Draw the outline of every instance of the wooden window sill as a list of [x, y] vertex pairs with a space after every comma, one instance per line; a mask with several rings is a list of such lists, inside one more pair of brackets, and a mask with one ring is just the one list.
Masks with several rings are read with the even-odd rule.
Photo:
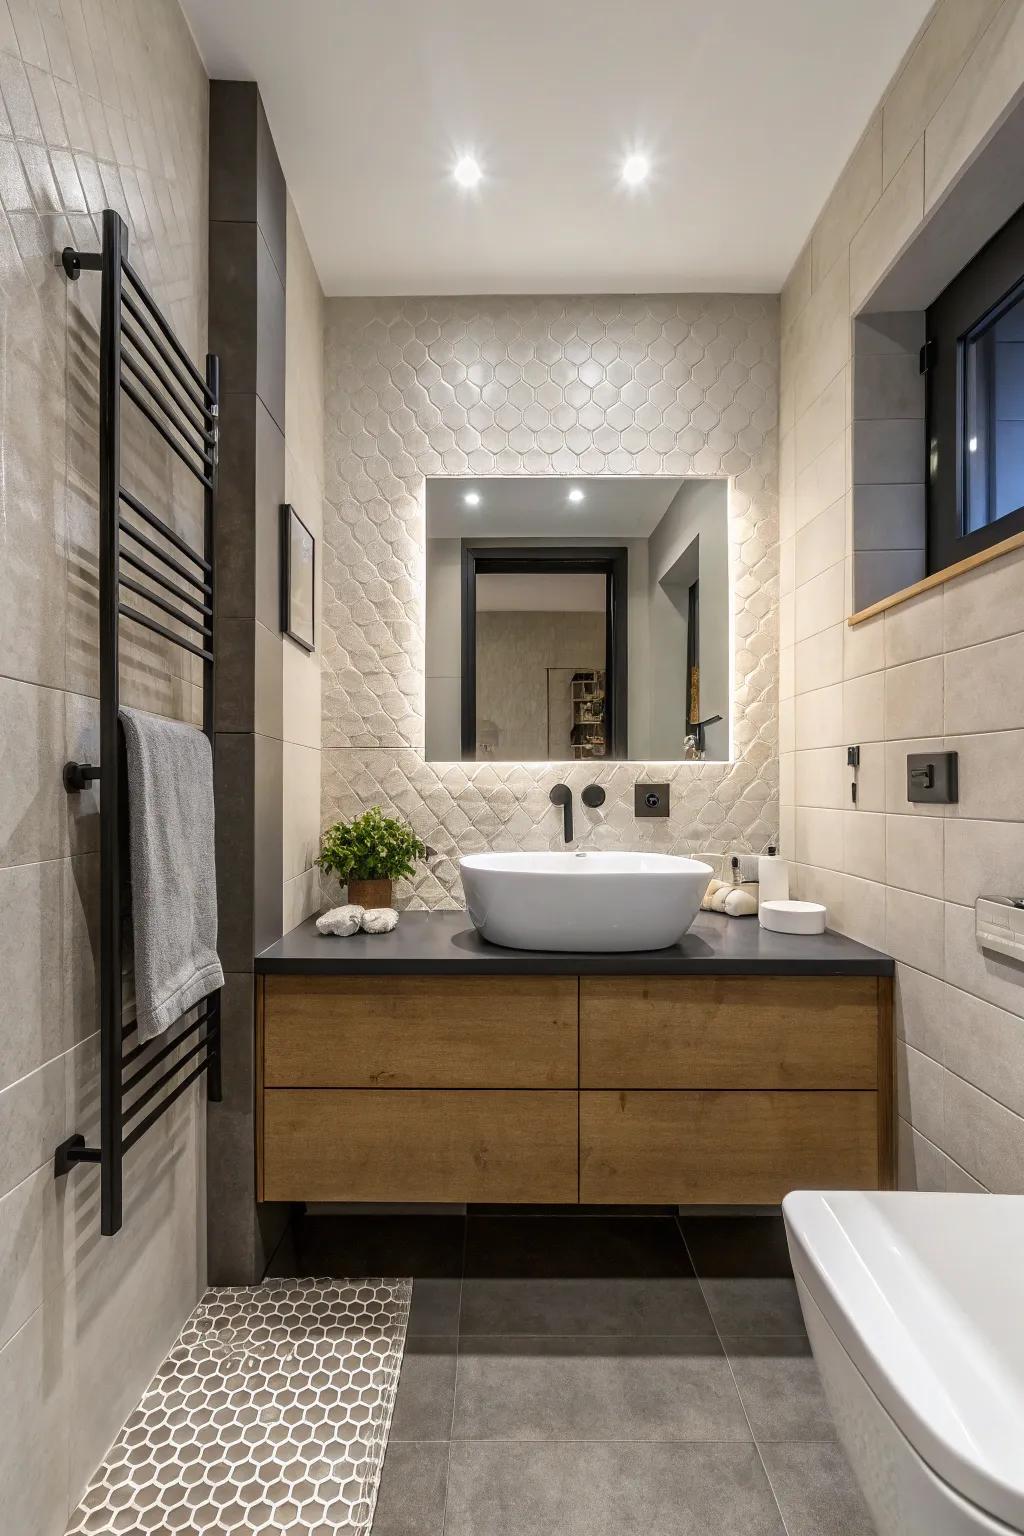
[[944, 584], [999, 557], [1024, 547], [1024, 532], [1020, 532], [1004, 540], [928, 576], [850, 615], [846, 621], [850, 627], [860, 624], [915, 597]]

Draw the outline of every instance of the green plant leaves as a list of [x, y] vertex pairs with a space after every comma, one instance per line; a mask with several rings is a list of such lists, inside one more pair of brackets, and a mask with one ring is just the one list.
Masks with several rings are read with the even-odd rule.
[[334, 874], [343, 882], [351, 879], [394, 879], [413, 875], [416, 861], [426, 858], [426, 847], [407, 824], [385, 815], [376, 805], [350, 823], [336, 822], [322, 834], [318, 865], [324, 872]]

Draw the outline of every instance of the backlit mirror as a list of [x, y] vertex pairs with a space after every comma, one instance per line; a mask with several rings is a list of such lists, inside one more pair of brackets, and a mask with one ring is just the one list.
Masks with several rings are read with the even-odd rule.
[[601, 476], [587, 478], [427, 478], [426, 757], [434, 761], [727, 760], [729, 753], [730, 676], [727, 487], [723, 480]]

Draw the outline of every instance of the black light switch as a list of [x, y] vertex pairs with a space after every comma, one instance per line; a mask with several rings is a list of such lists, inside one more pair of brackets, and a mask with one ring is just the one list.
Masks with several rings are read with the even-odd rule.
[[634, 788], [634, 816], [639, 817], [668, 817], [670, 813], [670, 788], [668, 783], [637, 782]]
[[958, 802], [958, 754], [953, 752], [907, 754], [907, 800], [912, 803], [952, 804]]

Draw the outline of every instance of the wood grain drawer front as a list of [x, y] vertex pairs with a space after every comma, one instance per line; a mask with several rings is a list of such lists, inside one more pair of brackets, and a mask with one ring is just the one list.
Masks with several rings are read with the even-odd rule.
[[542, 1092], [270, 1090], [264, 1094], [263, 1196], [265, 1200], [556, 1203], [574, 1203], [578, 1200], [577, 1093]]
[[583, 1088], [873, 1089], [877, 1083], [878, 1002], [876, 977], [814, 977], [582, 977], [580, 984], [580, 1081]]
[[790, 1092], [585, 1092], [580, 1095], [580, 1200], [593, 1203], [774, 1204], [795, 1188], [876, 1188], [878, 1167], [875, 1094], [863, 1092]]
[[575, 1088], [578, 1080], [578, 983], [576, 977], [376, 977], [356, 978], [271, 976], [267, 981], [265, 1001], [264, 1080], [266, 1087], [525, 1088]]

